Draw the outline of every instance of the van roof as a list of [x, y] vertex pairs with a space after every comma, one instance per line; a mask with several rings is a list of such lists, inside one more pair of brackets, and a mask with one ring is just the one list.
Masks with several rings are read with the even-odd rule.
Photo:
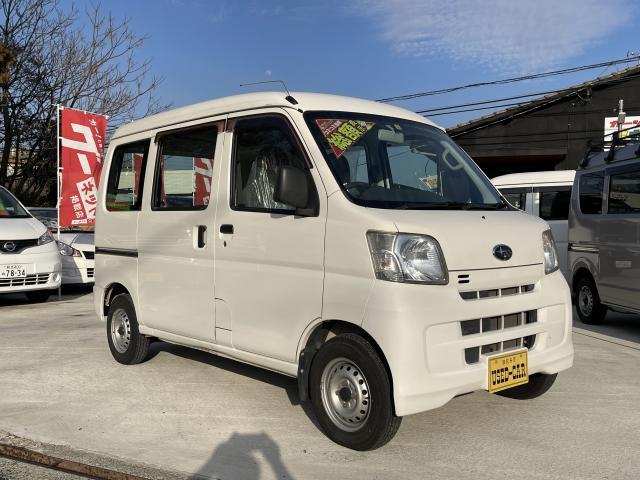
[[293, 92], [289, 94], [299, 103], [293, 104], [286, 99], [286, 94], [282, 92], [260, 92], [224, 97], [170, 110], [146, 117], [142, 119], [125, 124], [118, 128], [114, 134], [113, 139], [149, 130], [194, 120], [233, 112], [270, 107], [285, 107], [303, 111], [325, 110], [330, 111], [343, 111], [372, 114], [395, 117], [423, 123], [441, 128], [426, 118], [414, 112], [388, 104], [356, 98], [326, 94], [302, 92]]
[[611, 150], [597, 153], [590, 156], [587, 153], [587, 162], [585, 167], [584, 163], [585, 159], [584, 158], [580, 165], [580, 170], [588, 170], [592, 168], [602, 167], [604, 165], [635, 159], [640, 157], [640, 143], [631, 143], [633, 144], [628, 144], [622, 147], [610, 147], [615, 149], [612, 153]]
[[496, 177], [491, 180], [495, 187], [547, 184], [573, 184], [576, 170], [560, 170], [558, 171], [551, 171], [529, 172], [509, 174]]

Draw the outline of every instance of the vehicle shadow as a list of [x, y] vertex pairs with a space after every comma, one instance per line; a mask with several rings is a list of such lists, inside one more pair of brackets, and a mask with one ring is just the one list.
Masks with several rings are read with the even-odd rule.
[[270, 477], [282, 480], [290, 480], [294, 478], [288, 470], [282, 460], [279, 445], [265, 433], [245, 434], [234, 432], [227, 441], [218, 446], [207, 461], [190, 479], [194, 480], [213, 479], [225, 480], [229, 479], [238, 480], [256, 480], [270, 476], [266, 472], [262, 474], [257, 454], [261, 455], [270, 467], [272, 475]]
[[279, 387], [284, 390], [291, 405], [301, 407], [306, 415], [319, 431], [322, 431], [320, 426], [312, 410], [310, 403], [300, 401], [296, 379], [274, 372], [226, 358], [211, 353], [161, 341], [155, 341], [150, 346], [148, 359], [151, 359], [161, 352], [169, 353], [180, 357], [198, 362], [255, 380]]
[[607, 314], [602, 324], [598, 325], [589, 325], [582, 323], [579, 319], [577, 314], [574, 308], [574, 317], [573, 326], [577, 328], [631, 342], [640, 344], [640, 316], [636, 314], [621, 313], [610, 311]]
[[[62, 288], [60, 301], [69, 301], [92, 293], [93, 285], [64, 285]], [[32, 305], [37, 304], [28, 300], [24, 293], [10, 293], [6, 294], [0, 294], [0, 307], [5, 306]], [[54, 290], [46, 303], [50, 303], [59, 301], [58, 296], [58, 291]]]

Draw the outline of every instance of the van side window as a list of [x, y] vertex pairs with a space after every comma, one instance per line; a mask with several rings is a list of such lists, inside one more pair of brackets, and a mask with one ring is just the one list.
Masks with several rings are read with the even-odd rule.
[[570, 188], [557, 191], [551, 190], [546, 190], [540, 191], [539, 202], [539, 216], [545, 220], [567, 220], [568, 218], [571, 194]]
[[275, 211], [291, 212], [295, 209], [288, 205], [275, 201], [273, 197], [279, 167], [286, 166], [295, 166], [302, 169], [307, 169], [303, 155], [293, 135], [292, 131], [284, 119], [276, 116], [266, 116], [238, 120], [234, 130], [233, 179], [232, 208], [238, 210], [262, 211], [266, 212]]
[[640, 171], [634, 171], [610, 175], [610, 187], [608, 205], [608, 213], [614, 214], [625, 213], [640, 213]]
[[155, 174], [153, 210], [204, 210], [209, 203], [211, 192], [214, 157], [218, 132], [217, 125], [208, 125], [203, 127], [197, 127], [160, 135], [158, 155]]
[[144, 176], [150, 140], [139, 142], [118, 146], [114, 152], [108, 179], [106, 197], [106, 207], [108, 211], [136, 211], [140, 209], [143, 192]]
[[500, 189], [500, 192], [510, 204], [516, 208], [521, 210], [525, 210], [526, 204], [526, 194], [532, 190], [530, 189], [526, 190], [518, 189]]
[[598, 173], [594, 173], [582, 175], [579, 182], [579, 195], [580, 209], [583, 214], [602, 214], [602, 206], [604, 183], [604, 172], [600, 172]]

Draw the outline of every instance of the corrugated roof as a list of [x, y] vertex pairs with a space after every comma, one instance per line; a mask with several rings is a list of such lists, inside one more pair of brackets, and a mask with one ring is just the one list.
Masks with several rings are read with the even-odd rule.
[[629, 77], [640, 75], [640, 65], [636, 65], [585, 82], [562, 89], [550, 94], [536, 98], [513, 107], [494, 112], [470, 121], [464, 122], [446, 130], [452, 136], [458, 136], [473, 130], [479, 129], [489, 124], [498, 123], [504, 119], [513, 117], [515, 115], [521, 115], [528, 112], [551, 104], [562, 100], [575, 92], [589, 88], [599, 87], [611, 82]]

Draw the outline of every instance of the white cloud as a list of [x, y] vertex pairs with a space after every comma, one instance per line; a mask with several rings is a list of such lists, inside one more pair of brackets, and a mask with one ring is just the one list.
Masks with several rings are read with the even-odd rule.
[[[617, 0], [537, 0], [533, 1], [505, 0], [482, 1], [472, 0], [389, 0], [382, 1], [361, 0], [358, 5], [358, 12], [366, 11], [378, 24], [384, 37], [398, 53], [415, 56], [440, 56], [463, 62], [472, 62], [500, 72], [530, 73], [562, 64], [568, 59], [583, 53], [627, 23], [632, 17], [636, 9], [632, 2]], [[620, 41], [620, 57], [624, 56], [629, 42]]]

